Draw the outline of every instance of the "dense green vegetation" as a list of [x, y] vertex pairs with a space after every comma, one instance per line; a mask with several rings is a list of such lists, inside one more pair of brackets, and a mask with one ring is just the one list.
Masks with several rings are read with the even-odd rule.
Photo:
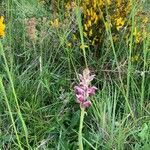
[[[90, 26], [86, 32], [85, 24], [89, 24], [89, 19], [85, 17], [84, 10], [80, 9], [79, 3], [69, 8], [66, 1], [10, 0], [5, 1], [0, 1], [0, 16], [4, 16], [5, 32], [5, 36], [0, 38], [0, 138], [0, 150], [32, 149], [39, 150], [78, 150], [78, 134], [80, 118], [80, 107], [76, 100], [74, 88], [79, 82], [78, 74], [82, 74], [82, 72], [87, 66], [90, 70], [91, 74], [95, 74], [95, 78], [91, 84], [97, 87], [96, 93], [91, 98], [92, 105], [85, 109], [86, 113], [84, 117], [83, 130], [82, 129], [84, 150], [149, 150], [150, 144], [150, 48], [149, 15], [149, 0], [137, 3], [133, 0], [130, 10], [124, 17], [116, 19], [116, 24], [109, 25], [109, 20], [105, 19], [109, 16], [109, 11], [116, 8], [114, 3], [112, 8], [108, 10], [106, 5], [102, 6], [102, 11], [105, 11], [104, 16], [98, 23], [103, 30], [98, 32], [97, 25]], [[96, 41], [92, 42], [96, 36], [100, 38]], [[144, 18], [144, 28], [142, 22], [140, 18]], [[138, 25], [139, 32], [134, 29]], [[2, 23], [0, 23], [0, 33], [2, 28]], [[81, 5], [89, 6], [86, 2]], [[137, 13], [139, 8], [142, 15]], [[93, 34], [90, 37], [90, 28]], [[95, 7], [92, 13], [95, 14]], [[136, 17], [140, 21], [137, 23]]]

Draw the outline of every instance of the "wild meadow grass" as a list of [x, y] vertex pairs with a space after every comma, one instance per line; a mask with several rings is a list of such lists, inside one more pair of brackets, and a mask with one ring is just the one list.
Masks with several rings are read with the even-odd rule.
[[[3, 37], [2, 19], [0, 19], [0, 120], [0, 150], [19, 150], [17, 149], [25, 150], [75, 150], [79, 149], [90, 150], [150, 150], [150, 51], [149, 16], [147, 16], [148, 20], [144, 19], [144, 22], [148, 23], [147, 27], [140, 21], [139, 25], [135, 19], [142, 17], [137, 12], [141, 7], [144, 9], [142, 14], [149, 14], [149, 0], [141, 2], [131, 0], [132, 6], [126, 17], [117, 19], [114, 14], [108, 14], [116, 7], [107, 6], [101, 6], [97, 13], [104, 12], [100, 21], [95, 25], [90, 27], [90, 17], [83, 20], [83, 13], [87, 13], [85, 8], [90, 9], [92, 7], [91, 13], [95, 14], [95, 9], [94, 5], [89, 7], [90, 0], [80, 2], [85, 4], [81, 10], [79, 0], [72, 4], [74, 11], [70, 7], [68, 1], [16, 0], [8, 0], [6, 1], [0, 1], [0, 16], [4, 16], [5, 34]], [[90, 84], [97, 88], [95, 93], [90, 99], [92, 105], [84, 110], [84, 119], [81, 124], [80, 118], [80, 114], [82, 110], [77, 102], [75, 94], [74, 87], [79, 84], [79, 76], [85, 68], [89, 68], [91, 74], [96, 76]], [[107, 16], [109, 15], [116, 19], [111, 25]], [[102, 31], [97, 30], [97, 24], [101, 27]], [[135, 30], [138, 24], [141, 31]], [[148, 33], [144, 34], [144, 26]], [[79, 148], [79, 143], [84, 146]], [[82, 126], [79, 131], [79, 124]], [[118, 7], [123, 9], [123, 5]], [[94, 19], [98, 19], [95, 15]], [[69, 12], [65, 9], [69, 9]]]

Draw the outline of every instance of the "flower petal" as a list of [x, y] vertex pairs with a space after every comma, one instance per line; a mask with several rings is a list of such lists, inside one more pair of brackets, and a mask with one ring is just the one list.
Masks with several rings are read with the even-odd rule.
[[77, 94], [84, 94], [84, 91], [83, 86], [79, 86], [81, 85], [77, 86], [74, 87], [76, 95]]
[[91, 101], [87, 101], [83, 103], [82, 106], [86, 108], [90, 106], [91, 106], [92, 102], [91, 104]]
[[90, 87], [87, 89], [87, 94], [90, 96], [94, 95], [96, 90], [98, 89], [94, 86]]
[[84, 96], [82, 95], [80, 95], [76, 94], [77, 101], [78, 103], [82, 103], [86, 101]]

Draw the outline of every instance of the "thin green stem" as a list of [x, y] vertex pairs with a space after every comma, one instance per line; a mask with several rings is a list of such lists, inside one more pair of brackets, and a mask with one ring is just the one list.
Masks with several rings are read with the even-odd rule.
[[12, 127], [13, 126], [16, 137], [18, 144], [19, 148], [22, 150], [23, 150], [22, 145], [21, 147], [21, 142], [19, 136], [17, 132], [17, 127], [16, 129], [15, 122], [13, 117], [13, 113], [12, 113], [8, 98], [7, 99], [7, 95], [2, 81], [2, 79], [0, 76], [0, 87], [3, 95], [6, 102], [6, 103], [9, 113], [12, 123]]
[[23, 128], [25, 135], [27, 146], [30, 147], [29, 145], [28, 138], [28, 134], [26, 126], [21, 112], [20, 109], [20, 108], [17, 97], [15, 90], [13, 81], [10, 70], [9, 69], [6, 57], [4, 52], [3, 49], [2, 43], [0, 41], [0, 51], [3, 57], [5, 66], [5, 69], [7, 73], [10, 83], [14, 97], [17, 109], [17, 112], [22, 123]]
[[84, 121], [85, 109], [81, 107], [81, 112], [80, 119], [80, 123], [78, 136], [79, 148], [79, 150], [83, 150], [83, 147], [82, 136], [83, 122]]
[[[12, 47], [12, 35], [11, 37], [12, 29], [12, 17], [13, 19], [12, 9], [13, 1], [12, 0], [8, 0], [7, 3], [7, 10], [8, 24], [7, 22], [8, 26], [7, 24], [8, 28], [8, 32], [7, 35], [8, 39], [9, 47]], [[12, 52], [13, 51], [9, 50], [9, 54], [10, 62], [11, 65], [10, 70], [12, 70], [13, 64], [13, 57], [10, 56], [12, 56]]]
[[[128, 100], [129, 98], [130, 84], [131, 73], [132, 63], [131, 65], [131, 60], [133, 45], [133, 35], [135, 24], [134, 26], [135, 23], [134, 22], [135, 18], [134, 20], [135, 12], [135, 5], [132, 9], [132, 19], [131, 17], [132, 21], [131, 33], [130, 37], [129, 52], [128, 62], [128, 66], [127, 73], [128, 71], [127, 78], [127, 91], [126, 95], [128, 96], [126, 96]], [[132, 3], [134, 4], [133, 1]]]
[[149, 40], [145, 40], [144, 42], [143, 40], [143, 48], [144, 58], [143, 62], [144, 60], [143, 69], [142, 78], [141, 93], [141, 105], [140, 103], [141, 107], [141, 116], [142, 114], [143, 106], [145, 94], [145, 78], [146, 76], [145, 75], [146, 67], [147, 59], [148, 47], [149, 43], [148, 45]]
[[83, 34], [83, 29], [81, 17], [81, 14], [79, 6], [76, 8], [76, 14], [77, 22], [79, 30], [81, 42], [81, 46], [83, 53], [84, 60], [85, 62], [86, 68], [88, 68], [87, 60], [86, 55], [85, 46]]

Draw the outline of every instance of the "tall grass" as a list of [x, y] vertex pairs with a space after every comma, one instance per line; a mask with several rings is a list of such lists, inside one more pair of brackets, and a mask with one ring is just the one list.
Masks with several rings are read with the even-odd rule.
[[[69, 150], [74, 150], [78, 149], [78, 129], [80, 118], [80, 110], [78, 104], [76, 104], [73, 88], [78, 81], [78, 73], [81, 73], [84, 68], [88, 66], [96, 75], [96, 79], [93, 83], [99, 89], [92, 100], [92, 106], [86, 110], [84, 118], [82, 136], [84, 150], [116, 149], [119, 150], [148, 150], [150, 146], [149, 139], [150, 141], [150, 88], [149, 84], [150, 80], [150, 63], [149, 36], [141, 43], [141, 49], [140, 54], [144, 59], [136, 63], [131, 61], [133, 54], [133, 49], [135, 45], [133, 38], [133, 29], [135, 25], [134, 19], [137, 8], [137, 4], [133, 5], [132, 11], [129, 18], [132, 20], [132, 28], [129, 40], [129, 47], [124, 44], [123, 39], [126, 33], [125, 29], [118, 45], [114, 44], [111, 28], [106, 31], [107, 37], [99, 50], [101, 56], [95, 58], [92, 49], [84, 47], [87, 43], [83, 35], [83, 25], [79, 8], [76, 9], [74, 22], [77, 26], [79, 32], [79, 38], [76, 45], [71, 47], [66, 46], [70, 38], [71, 32], [73, 32], [72, 26], [72, 22], [67, 23], [63, 26], [61, 23], [61, 28], [55, 29], [49, 23], [53, 18], [53, 9], [50, 4], [46, 7], [37, 1], [13, 0], [15, 1], [8, 0], [7, 3], [3, 2], [4, 6], [3, 11], [5, 15], [5, 21], [7, 28], [6, 37], [1, 39], [0, 50], [0, 69], [0, 125], [0, 149], [46, 149]], [[37, 19], [37, 27], [38, 29], [36, 41], [31, 41], [27, 35], [25, 19], [34, 17]], [[59, 2], [59, 6], [55, 5], [59, 11], [58, 18], [63, 21], [65, 12], [63, 2]], [[42, 24], [42, 18], [46, 18], [47, 23]], [[41, 39], [41, 30], [45, 31], [44, 35]]]

